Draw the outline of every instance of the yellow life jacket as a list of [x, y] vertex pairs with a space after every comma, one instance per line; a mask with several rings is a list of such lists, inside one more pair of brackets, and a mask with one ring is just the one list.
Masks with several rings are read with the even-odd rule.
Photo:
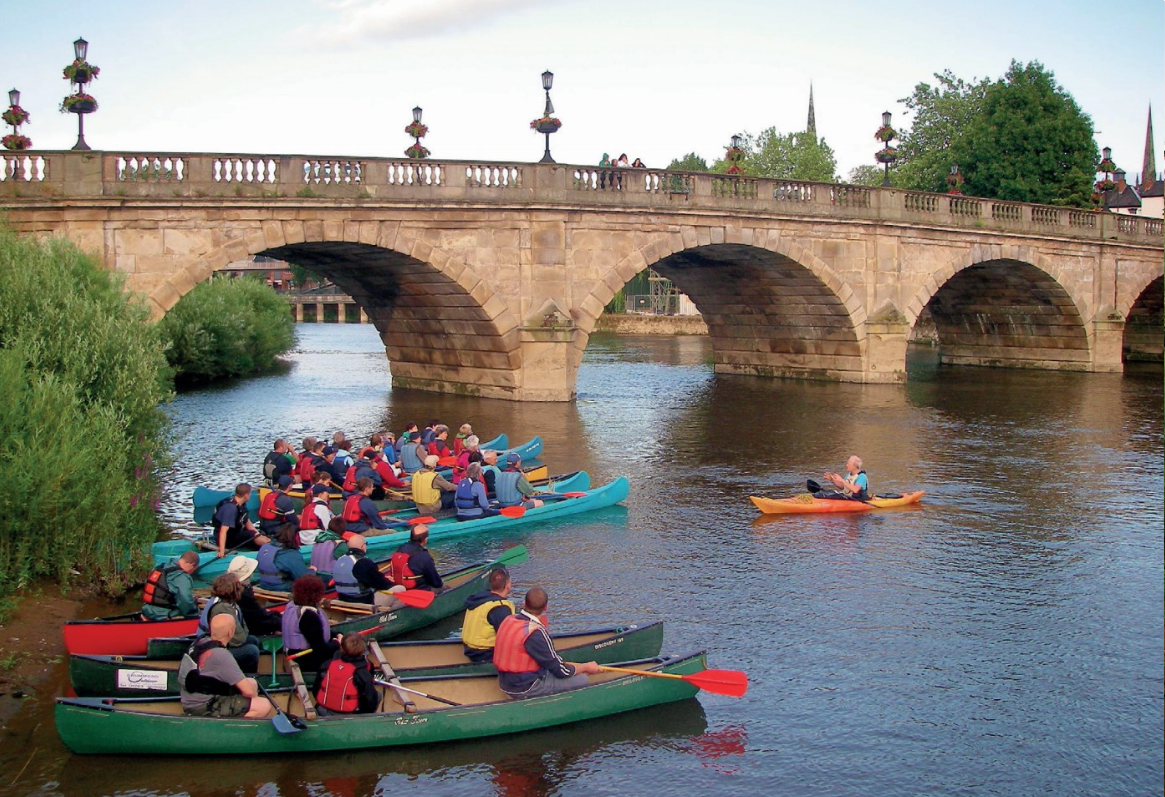
[[437, 475], [435, 471], [420, 471], [412, 475], [412, 495], [414, 503], [418, 506], [424, 506], [438, 503], [441, 499], [441, 491], [433, 486], [433, 481]]
[[488, 621], [487, 617], [490, 611], [499, 606], [507, 606], [512, 614], [517, 612], [513, 601], [498, 598], [485, 602], [474, 608], [466, 611], [462, 631], [462, 641], [465, 646], [478, 650], [492, 649], [495, 645], [496, 637], [496, 632], [494, 628]]

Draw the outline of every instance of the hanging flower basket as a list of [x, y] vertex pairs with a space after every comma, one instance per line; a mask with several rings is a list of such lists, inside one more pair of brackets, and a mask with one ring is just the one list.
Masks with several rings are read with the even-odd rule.
[[897, 137], [896, 131], [892, 127], [884, 125], [878, 129], [878, 130], [875, 134], [875, 139], [884, 142], [888, 142]]
[[71, 64], [65, 67], [63, 71], [64, 78], [75, 84], [81, 85], [85, 84], [98, 77], [100, 71], [99, 67], [91, 65], [85, 61], [78, 59]]
[[739, 166], [734, 163], [733, 165], [726, 169], [725, 174], [730, 175], [736, 175], [745, 173]]
[[418, 122], [412, 122], [403, 130], [406, 134], [415, 138], [422, 138], [428, 133], [428, 126]]
[[554, 133], [563, 125], [559, 119], [551, 117], [541, 117], [530, 122], [530, 127], [542, 134]]
[[0, 116], [7, 125], [18, 126], [24, 124], [30, 117], [29, 113], [21, 107], [17, 105], [12, 105], [5, 111]]
[[965, 181], [965, 179], [961, 173], [956, 172], [948, 175], [946, 178], [946, 182], [948, 186], [948, 193], [955, 194], [961, 194], [961, 188]]
[[429, 149], [418, 144], [415, 144], [408, 147], [404, 152], [409, 159], [424, 159], [428, 157], [430, 153]]
[[98, 106], [95, 98], [85, 93], [77, 93], [66, 97], [61, 105], [61, 112], [70, 112], [83, 114], [90, 113], [96, 110]]
[[892, 163], [897, 160], [898, 156], [897, 150], [887, 147], [882, 150], [875, 153], [875, 157], [878, 162], [884, 164]]
[[744, 150], [738, 147], [730, 147], [732, 146], [726, 148], [725, 159], [734, 163], [742, 159], [745, 154]]
[[1103, 193], [1116, 189], [1116, 182], [1106, 179], [1097, 182], [1095, 186], [1098, 192]]
[[13, 151], [22, 151], [32, 148], [32, 141], [26, 136], [18, 134], [10, 134], [3, 137], [0, 141], [5, 149]]
[[1096, 171], [1101, 172], [1113, 172], [1117, 168], [1115, 164], [1110, 158], [1105, 158], [1096, 166]]

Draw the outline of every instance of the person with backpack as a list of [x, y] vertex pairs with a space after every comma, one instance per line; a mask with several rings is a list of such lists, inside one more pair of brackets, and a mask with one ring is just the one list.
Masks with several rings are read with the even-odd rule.
[[375, 713], [379, 707], [380, 695], [376, 688], [372, 666], [366, 657], [367, 645], [363, 637], [353, 633], [343, 636], [339, 650], [333, 658], [325, 662], [319, 669], [315, 685], [315, 698], [317, 710], [323, 715], [334, 714]]

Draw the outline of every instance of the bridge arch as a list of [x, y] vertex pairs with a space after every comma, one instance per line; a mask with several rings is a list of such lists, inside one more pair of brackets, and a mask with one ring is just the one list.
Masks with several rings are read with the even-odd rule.
[[320, 223], [284, 221], [274, 229], [265, 225], [263, 234], [234, 240], [186, 264], [150, 296], [157, 316], [170, 308], [180, 297], [228, 263], [261, 254], [300, 264], [331, 280], [363, 307], [382, 338], [391, 367], [394, 387], [476, 394], [491, 397], [513, 397], [521, 388], [521, 350], [517, 320], [489, 283], [465, 263], [389, 222]]
[[926, 312], [934, 322], [941, 362], [956, 364], [1087, 370], [1091, 364], [1094, 340], [1091, 321], [1094, 312], [1085, 298], [1069, 287], [1077, 285], [1058, 265], [1036, 252], [1001, 251], [1002, 246], [986, 252], [975, 246], [959, 258], [935, 270], [915, 296], [907, 303], [905, 315], [912, 328]]
[[709, 329], [717, 372], [775, 376], [794, 376], [861, 381], [864, 368], [865, 309], [848, 285], [817, 256], [774, 231], [714, 228], [654, 234], [614, 265], [585, 298], [577, 322], [581, 334], [575, 338], [579, 358], [603, 308], [632, 277], [649, 267], [676, 284], [695, 303]]
[[1122, 361], [1127, 362], [1146, 361], [1160, 363], [1165, 355], [1165, 334], [1162, 330], [1165, 322], [1165, 277], [1157, 276], [1152, 278], [1134, 295], [1135, 299], [1123, 314], [1125, 319], [1122, 344]]

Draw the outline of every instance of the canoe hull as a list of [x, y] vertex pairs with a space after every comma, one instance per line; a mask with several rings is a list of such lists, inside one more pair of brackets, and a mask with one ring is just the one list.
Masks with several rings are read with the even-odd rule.
[[132, 620], [137, 615], [123, 615], [118, 617], [64, 623], [63, 629], [64, 640], [67, 653], [72, 654], [103, 655], [143, 655], [147, 653], [149, 639], [156, 637], [182, 636], [192, 634], [197, 630], [197, 618], [160, 621], [150, 621]]
[[[269, 720], [223, 719], [117, 709], [125, 701], [107, 698], [58, 698], [55, 708], [56, 727], [62, 740], [73, 752], [82, 754], [171, 755], [178, 749], [185, 755], [259, 754], [362, 749], [438, 743], [521, 732], [573, 723], [694, 697], [698, 689], [685, 681], [635, 675], [604, 680], [573, 692], [515, 701], [505, 699], [456, 707], [425, 709], [413, 714], [400, 713], [336, 716], [307, 721], [304, 732], [283, 735], [275, 730]], [[665, 660], [651, 669], [679, 675], [695, 674], [706, 669], [703, 653]], [[405, 684], [435, 694], [443, 687], [441, 678]]]
[[[512, 518], [501, 515], [460, 523], [454, 517], [444, 518], [428, 525], [430, 545], [437, 544], [446, 539], [476, 534], [484, 534], [498, 529], [548, 521], [613, 505], [626, 499], [631, 488], [626, 477], [620, 477], [601, 487], [589, 491], [589, 475], [581, 470], [576, 476], [555, 484], [555, 489], [561, 492], [586, 491], [586, 496], [555, 501], [525, 512], [522, 517]], [[404, 529], [382, 534], [366, 534], [367, 554], [374, 558], [384, 558], [409, 539], [410, 530]], [[209, 584], [216, 576], [226, 572], [231, 556], [217, 560], [213, 552], [200, 552], [200, 565], [195, 577], [197, 581]], [[171, 547], [164, 556], [155, 555], [155, 564], [167, 562], [181, 551]], [[301, 553], [305, 563], [310, 562], [311, 546], [302, 546]], [[256, 551], [242, 551], [236, 554], [254, 558]], [[194, 541], [188, 541], [185, 550], [196, 550]]]
[[[146, 656], [70, 656], [69, 670], [75, 695], [130, 698], [178, 695], [177, 660]], [[573, 661], [593, 660], [603, 664], [658, 656], [663, 643], [663, 622], [644, 625], [631, 625], [576, 634], [554, 635], [556, 647], [565, 659]], [[465, 659], [460, 641], [439, 640], [427, 642], [384, 642], [381, 648], [394, 671], [402, 677], [460, 676], [497, 673], [491, 663], [475, 664]], [[286, 688], [292, 685], [290, 676], [280, 671], [273, 686], [270, 678], [271, 660], [265, 652], [259, 666], [259, 677], [268, 688]], [[305, 672], [305, 676], [310, 686], [316, 673]], [[459, 659], [461, 663], [447, 664], [442, 662]]]
[[878, 509], [917, 504], [926, 492], [923, 491], [902, 494], [901, 498], [876, 498], [866, 502], [842, 499], [823, 499], [807, 497], [772, 499], [754, 496], [749, 498], [761, 512], [767, 514], [810, 514], [833, 513], [859, 513]]

